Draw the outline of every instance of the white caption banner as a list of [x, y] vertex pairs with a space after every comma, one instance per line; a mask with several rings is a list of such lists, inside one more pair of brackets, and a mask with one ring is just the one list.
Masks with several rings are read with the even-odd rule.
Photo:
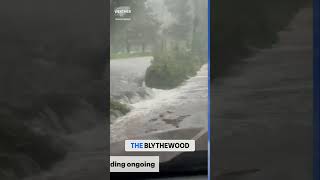
[[110, 156], [110, 172], [159, 172], [159, 156]]
[[195, 140], [126, 140], [125, 143], [125, 151], [130, 152], [194, 152], [195, 150]]

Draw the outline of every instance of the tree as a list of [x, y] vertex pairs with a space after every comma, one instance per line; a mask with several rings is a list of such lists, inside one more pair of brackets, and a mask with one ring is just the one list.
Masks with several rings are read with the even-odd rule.
[[185, 44], [185, 46], [189, 46], [187, 45], [190, 44], [192, 29], [192, 19], [191, 8], [188, 0], [175, 0], [173, 1], [169, 0], [165, 0], [165, 4], [168, 10], [172, 15], [175, 19], [175, 22], [170, 25], [167, 30], [167, 34], [174, 42], [174, 46], [180, 46], [181, 43]]
[[[111, 46], [115, 53], [125, 49], [128, 54], [133, 47], [140, 46], [141, 51], [144, 52], [147, 46], [152, 44], [155, 42], [159, 25], [159, 23], [154, 16], [151, 9], [146, 6], [146, 0], [138, 1], [114, 1], [112, 10], [113, 9], [120, 6], [130, 6], [132, 12], [130, 21], [114, 21], [114, 16], [112, 20], [111, 35]], [[113, 16], [114, 12], [111, 12]]]

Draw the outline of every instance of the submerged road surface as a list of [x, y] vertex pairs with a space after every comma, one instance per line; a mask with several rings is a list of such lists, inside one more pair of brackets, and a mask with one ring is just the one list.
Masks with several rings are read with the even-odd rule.
[[150, 63], [153, 57], [148, 56], [144, 57], [139, 57], [122, 59], [110, 60], [110, 97], [116, 100], [119, 100], [125, 103], [132, 103], [137, 102], [143, 99], [149, 95], [147, 91], [148, 89], [143, 86], [144, 79], [146, 70], [150, 65]]
[[157, 132], [170, 130], [180, 128], [200, 127], [207, 128], [208, 120], [208, 69], [207, 65], [203, 65], [201, 69], [198, 72], [196, 76], [190, 78], [179, 87], [169, 90], [150, 89], [153, 94], [151, 98], [131, 104], [132, 108], [131, 112], [115, 121], [111, 126], [111, 142], [113, 142], [125, 139], [129, 139], [132, 137], [143, 135], [153, 132]]

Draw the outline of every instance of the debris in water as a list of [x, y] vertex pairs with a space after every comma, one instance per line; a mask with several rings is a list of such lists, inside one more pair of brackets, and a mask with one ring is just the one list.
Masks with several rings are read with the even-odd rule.
[[154, 119], [150, 119], [149, 122], [154, 122], [158, 120], [157, 118], [152, 118]]
[[180, 121], [181, 122], [187, 117], [192, 116], [190, 115], [184, 115], [180, 116], [176, 118], [171, 118], [171, 119], [169, 118], [165, 118], [161, 120], [163, 121], [167, 124], [169, 124], [175, 126], [177, 128], [179, 128]]
[[150, 133], [151, 132], [158, 131], [158, 129], [149, 129], [144, 132], [146, 133]]

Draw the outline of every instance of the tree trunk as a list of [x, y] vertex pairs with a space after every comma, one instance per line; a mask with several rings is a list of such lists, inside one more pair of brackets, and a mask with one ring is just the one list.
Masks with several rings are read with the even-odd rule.
[[126, 31], [126, 50], [129, 55], [130, 52], [130, 48], [129, 37], [129, 33], [130, 32]]
[[130, 45], [128, 41], [126, 41], [126, 50], [129, 55], [130, 52]]
[[142, 51], [144, 54], [145, 50], [145, 43], [143, 41], [142, 46]]

